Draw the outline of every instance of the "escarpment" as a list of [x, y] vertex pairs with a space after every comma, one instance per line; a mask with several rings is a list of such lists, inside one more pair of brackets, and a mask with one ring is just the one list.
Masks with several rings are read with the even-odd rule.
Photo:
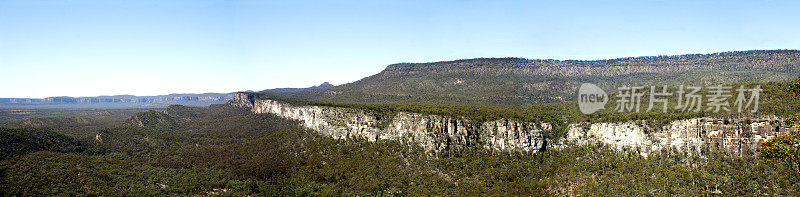
[[[427, 151], [437, 151], [463, 148], [469, 146], [480, 146], [500, 150], [538, 151], [544, 147], [543, 130], [551, 129], [550, 125], [544, 124], [527, 123], [505, 119], [482, 122], [461, 118], [450, 117], [412, 113], [398, 112], [389, 120], [383, 120], [362, 110], [335, 107], [315, 106], [297, 106], [272, 100], [255, 98], [253, 94], [240, 93], [235, 95], [231, 102], [234, 105], [250, 108], [255, 113], [271, 113], [289, 119], [301, 121], [304, 127], [312, 129], [337, 139], [360, 138], [372, 141], [388, 139], [414, 142], [420, 145]], [[380, 121], [389, 121], [384, 124]]]
[[549, 148], [557, 148], [567, 144], [600, 142], [621, 148], [626, 147], [635, 149], [645, 155], [651, 152], [671, 147], [680, 149], [697, 150], [708, 148], [739, 156], [755, 154], [762, 143], [776, 136], [797, 130], [797, 127], [788, 127], [782, 124], [782, 117], [743, 118], [736, 119], [697, 118], [674, 121], [660, 129], [647, 129], [648, 127], [630, 122], [608, 123], [577, 123], [568, 125], [566, 137], [556, 141], [546, 141], [544, 134], [553, 130], [552, 124], [527, 122], [505, 119], [486, 121], [478, 121], [465, 118], [403, 112], [398, 112], [388, 119], [359, 109], [323, 106], [297, 105], [261, 98], [251, 93], [237, 93], [229, 104], [248, 108], [255, 113], [270, 113], [284, 118], [301, 121], [304, 127], [317, 131], [324, 135], [339, 139], [358, 138], [370, 140], [397, 140], [417, 143], [428, 151], [437, 151], [463, 148], [470, 146], [478, 146], [498, 150], [521, 151], [537, 151]]
[[577, 124], [569, 125], [568, 138], [574, 142], [583, 143], [593, 141], [599, 141], [607, 144], [635, 148], [645, 154], [670, 147], [697, 150], [701, 148], [708, 148], [721, 151], [731, 155], [739, 156], [752, 155], [756, 153], [763, 142], [780, 135], [797, 130], [797, 127], [788, 127], [782, 123], [782, 118], [770, 116], [756, 118], [738, 119], [694, 118], [674, 121], [664, 127], [660, 130], [647, 132], [644, 126], [631, 123], [613, 123]]

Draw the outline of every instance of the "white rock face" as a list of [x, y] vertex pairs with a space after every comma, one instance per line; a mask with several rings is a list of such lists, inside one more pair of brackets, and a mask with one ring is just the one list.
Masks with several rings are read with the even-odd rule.
[[592, 141], [598, 141], [618, 147], [629, 147], [636, 148], [644, 154], [670, 147], [681, 149], [698, 150], [706, 147], [722, 151], [732, 155], [753, 155], [764, 141], [786, 133], [797, 130], [797, 128], [783, 126], [779, 124], [782, 119], [778, 117], [760, 117], [762, 118], [732, 120], [709, 118], [697, 118], [673, 121], [659, 130], [646, 134], [644, 127], [630, 123], [614, 123], [574, 124], [570, 125], [567, 139], [572, 142], [581, 143]]
[[298, 106], [265, 99], [257, 99], [246, 94], [238, 93], [230, 102], [235, 105], [250, 108], [255, 113], [270, 113], [284, 118], [301, 121], [304, 127], [314, 130], [337, 139], [362, 138], [372, 141], [379, 140], [403, 140], [417, 143], [429, 151], [436, 151], [454, 149], [458, 149], [469, 146], [481, 146], [501, 150], [538, 151], [544, 147], [543, 131], [552, 129], [549, 124], [543, 124], [525, 123], [506, 119], [484, 122], [479, 122], [462, 118], [457, 118], [433, 115], [427, 115], [414, 113], [398, 112], [384, 128], [379, 127], [380, 122], [377, 117], [364, 111], [355, 109], [315, 106]]
[[588, 130], [582, 130], [584, 129], [576, 124], [570, 125], [568, 132], [568, 139], [573, 139], [577, 140], [582, 139], [590, 140], [592, 139], [601, 141], [609, 144], [636, 147], [647, 145], [647, 140], [645, 139], [645, 135], [642, 128], [632, 123], [598, 123], [590, 125]]
[[[397, 140], [415, 142], [429, 151], [436, 151], [462, 148], [468, 146], [481, 146], [498, 150], [537, 151], [546, 148], [543, 132], [549, 132], [553, 127], [549, 124], [539, 124], [502, 119], [488, 122], [480, 122], [467, 119], [414, 113], [399, 112], [387, 123], [380, 127], [381, 121], [375, 116], [358, 109], [315, 106], [296, 106], [271, 100], [255, 98], [252, 94], [237, 93], [230, 103], [235, 105], [249, 108], [256, 113], [270, 113], [289, 119], [301, 121], [304, 127], [314, 130], [337, 139], [360, 138], [371, 140]], [[737, 156], [754, 154], [763, 142], [776, 136], [797, 130], [797, 127], [791, 128], [780, 125], [781, 117], [762, 117], [753, 119], [749, 118], [733, 119], [697, 118], [674, 121], [660, 129], [648, 129], [644, 126], [629, 122], [625, 123], [582, 123], [569, 125], [566, 139], [549, 145], [558, 148], [568, 143], [602, 142], [613, 146], [633, 148], [644, 154], [670, 147], [692, 150], [707, 148], [719, 150]]]

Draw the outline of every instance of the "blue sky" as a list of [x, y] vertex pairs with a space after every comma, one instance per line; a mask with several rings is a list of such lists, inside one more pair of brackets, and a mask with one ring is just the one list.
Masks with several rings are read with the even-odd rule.
[[425, 62], [483, 57], [521, 57], [535, 59], [602, 59], [635, 56], [666, 55], [762, 49], [800, 49], [800, 3], [795, 1], [552, 1], [251, 1], [78, 1], [0, 0], [0, 84], [0, 97], [92, 96], [125, 94], [146, 95], [179, 93], [226, 92], [286, 87], [307, 87], [327, 81], [337, 85], [354, 81], [379, 72], [389, 64], [401, 62]]

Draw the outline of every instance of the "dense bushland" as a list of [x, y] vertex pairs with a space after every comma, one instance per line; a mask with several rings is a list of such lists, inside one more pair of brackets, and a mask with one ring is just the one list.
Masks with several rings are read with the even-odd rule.
[[732, 157], [709, 151], [702, 156], [667, 150], [644, 157], [634, 151], [622, 151], [599, 144], [577, 145], [560, 150], [549, 150], [541, 153], [496, 151], [475, 147], [432, 155], [423, 151], [419, 146], [395, 141], [336, 140], [299, 127], [298, 123], [273, 116], [252, 114], [245, 109], [223, 105], [206, 108], [175, 106], [159, 112], [175, 121], [179, 125], [169, 130], [144, 126], [120, 126], [101, 129], [98, 138], [79, 139], [84, 149], [35, 149], [0, 161], [0, 190], [3, 194], [42, 195], [64, 194], [93, 195], [276, 195], [479, 195], [687, 195], [721, 194], [726, 195], [758, 195], [762, 194], [795, 195], [800, 179], [788, 166], [769, 162], [759, 157]]

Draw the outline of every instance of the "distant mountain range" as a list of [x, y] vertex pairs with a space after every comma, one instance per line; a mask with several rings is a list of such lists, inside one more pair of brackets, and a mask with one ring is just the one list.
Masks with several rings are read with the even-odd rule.
[[[0, 98], [0, 108], [6, 108], [57, 109], [65, 109], [74, 108], [78, 109], [91, 108], [103, 109], [110, 108], [161, 108], [176, 104], [190, 106], [208, 106], [212, 104], [221, 104], [225, 103], [232, 98], [234, 93], [206, 93], [202, 94], [174, 94], [154, 96], [144, 96], [124, 95], [108, 96], [86, 97], [69, 97], [63, 96], [59, 97], [37, 98]], [[317, 91], [326, 90], [335, 86], [325, 81], [323, 84], [306, 88], [280, 88], [264, 90], [265, 91], [287, 93]]]
[[213, 104], [221, 104], [232, 98], [233, 93], [207, 93], [203, 94], [174, 94], [155, 96], [142, 96], [124, 95], [108, 96], [86, 97], [50, 97], [42, 99], [30, 98], [0, 98], [0, 108], [120, 108], [143, 107], [163, 107], [174, 104], [193, 106], [207, 106]]
[[697, 85], [704, 86], [748, 82], [782, 81], [797, 77], [800, 61], [800, 50], [759, 50], [749, 51], [663, 56], [636, 57], [589, 61], [577, 60], [535, 60], [520, 58], [484, 58], [424, 63], [401, 63], [389, 65], [386, 69], [379, 73], [354, 82], [325, 89], [304, 89], [289, 91], [275, 89], [262, 92], [293, 99], [339, 102], [389, 102], [425, 104], [472, 105], [497, 105], [504, 106], [534, 103], [543, 103], [573, 100], [578, 87], [583, 83], [593, 83], [612, 92], [622, 85]]

